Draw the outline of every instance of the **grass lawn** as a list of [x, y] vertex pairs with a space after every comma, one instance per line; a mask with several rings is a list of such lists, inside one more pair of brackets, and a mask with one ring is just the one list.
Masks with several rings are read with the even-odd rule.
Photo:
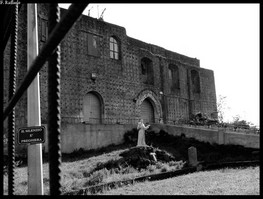
[[[168, 195], [172, 194], [181, 195], [211, 195], [259, 195], [259, 167], [247, 167], [249, 168], [229, 169], [224, 169], [212, 171], [204, 171], [176, 177], [164, 180], [139, 183], [106, 192], [103, 194], [112, 195], [128, 194], [133, 195]], [[158, 164], [155, 166], [151, 165], [144, 170], [139, 171], [133, 168], [129, 167], [128, 171], [120, 172], [112, 170], [108, 170], [104, 168], [100, 170], [94, 171], [97, 166], [112, 160], [119, 158], [119, 154], [125, 150], [117, 150], [111, 152], [80, 160], [71, 162], [62, 162], [61, 169], [61, 176], [62, 194], [87, 188], [87, 187], [97, 183], [105, 183], [115, 181], [129, 179], [154, 173], [161, 173], [172, 169], [173, 164]], [[27, 167], [15, 168], [15, 195], [27, 195]], [[43, 167], [44, 195], [49, 195], [49, 178], [48, 174], [49, 168], [46, 162]], [[5, 195], [7, 195], [7, 178], [6, 174], [4, 178], [5, 188]], [[102, 176], [100, 182], [96, 182], [95, 180], [98, 176]]]
[[[74, 161], [66, 161], [62, 162], [61, 167], [61, 177], [62, 193], [64, 193], [80, 189], [81, 188], [86, 188], [85, 184], [89, 181], [90, 174], [95, 167], [99, 164], [106, 162], [110, 160], [118, 158], [118, 154], [124, 150], [117, 150], [112, 152], [92, 157], [86, 158], [88, 159], [83, 159], [79, 157], [79, 161], [75, 156]], [[27, 195], [28, 190], [27, 179], [27, 167], [15, 168], [15, 195]], [[49, 195], [49, 167], [48, 163], [43, 163], [43, 179], [44, 195]], [[6, 174], [4, 177], [4, 194], [7, 195], [7, 185], [8, 181]]]
[[105, 192], [102, 194], [109, 195], [259, 195], [259, 166], [253, 167], [233, 169], [229, 168], [211, 171], [206, 171], [198, 172], [176, 177], [163, 180], [155, 181], [151, 181], [139, 183], [122, 187]]
[[[222, 162], [226, 161], [255, 160], [259, 160], [259, 153], [253, 153], [254, 149], [249, 149], [239, 146], [229, 146], [211, 145], [207, 143], [200, 142], [191, 138], [179, 137], [174, 137], [164, 133], [157, 135], [152, 135], [152, 139], [148, 138], [156, 153], [158, 161], [153, 163], [148, 157], [149, 153], [148, 149], [138, 150], [135, 143], [127, 143], [117, 146], [109, 146], [102, 149], [87, 151], [80, 150], [70, 154], [62, 154], [61, 177], [62, 194], [78, 191], [99, 184], [124, 180], [131, 179], [152, 174], [170, 171], [179, 170], [187, 166], [187, 161], [188, 157], [187, 152], [188, 147], [193, 146], [197, 147], [198, 157], [199, 161], [211, 162], [215, 161]], [[255, 195], [259, 194], [259, 167], [248, 167], [250, 168], [230, 169], [224, 169], [220, 170], [194, 173], [165, 180], [152, 182], [146, 182], [120, 188], [118, 192], [110, 191], [105, 194], [137, 194], [141, 195], [146, 194], [151, 195], [162, 194], [160, 195], [179, 194], [183, 194], [187, 195], [194, 194], [198, 195], [223, 194], [229, 195], [234, 194]], [[27, 195], [28, 188], [27, 179], [27, 166], [24, 162], [24, 166], [15, 168], [15, 195]], [[49, 165], [44, 160], [43, 171], [44, 195], [49, 195]], [[7, 174], [4, 177], [4, 195], [7, 195]], [[126, 153], [127, 159], [121, 155], [126, 151], [134, 153]], [[138, 167], [138, 160], [140, 165], [145, 167]], [[167, 156], [171, 153], [172, 159]]]

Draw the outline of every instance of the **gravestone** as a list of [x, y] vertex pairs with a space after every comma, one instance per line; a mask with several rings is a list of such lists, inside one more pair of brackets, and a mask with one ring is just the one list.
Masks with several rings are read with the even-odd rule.
[[188, 158], [190, 166], [195, 166], [193, 167], [197, 166], [198, 163], [197, 158], [197, 152], [196, 148], [192, 146], [193, 147], [189, 147], [188, 150]]

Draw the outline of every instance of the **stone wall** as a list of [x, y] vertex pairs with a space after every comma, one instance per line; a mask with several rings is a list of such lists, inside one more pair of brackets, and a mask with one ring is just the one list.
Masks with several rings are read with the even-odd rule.
[[[71, 153], [82, 148], [82, 149], [86, 150], [95, 149], [106, 147], [112, 144], [122, 144], [124, 141], [124, 136], [125, 132], [129, 131], [136, 127], [136, 125], [130, 124], [82, 124], [66, 123], [62, 123], [61, 130], [61, 153]], [[179, 136], [184, 135], [189, 138], [194, 138], [200, 141], [207, 142], [211, 144], [215, 143], [220, 144], [225, 144], [240, 145], [245, 147], [259, 149], [260, 147], [260, 137], [259, 135], [240, 133], [233, 132], [222, 129], [217, 129], [199, 128], [182, 126], [168, 125], [155, 124], [150, 128], [157, 133], [161, 130], [165, 131], [172, 135]], [[45, 138], [45, 142], [43, 145], [43, 151], [47, 153], [48, 151], [48, 132], [47, 125], [43, 124], [46, 130]], [[27, 145], [20, 145], [16, 144], [16, 154], [26, 153], [27, 149]], [[5, 146], [5, 153], [7, 153], [7, 146]]]
[[228, 144], [239, 145], [250, 148], [254, 148], [259, 149], [260, 147], [260, 136], [255, 134], [237, 133], [236, 132], [223, 129], [219, 128], [215, 128], [195, 127], [171, 125], [166, 125], [154, 124], [156, 125], [152, 125], [154, 130], [157, 132], [160, 130], [163, 130], [167, 132], [172, 135], [176, 135], [181, 136], [179, 135], [183, 134], [187, 137], [191, 137], [196, 139], [200, 141], [208, 142], [212, 144], [214, 143], [227, 145]]
[[[95, 124], [91, 125], [87, 124], [69, 124], [64, 123], [66, 124], [62, 124], [61, 135], [61, 151], [64, 153], [70, 153], [81, 148], [87, 150], [92, 149], [96, 149], [107, 146], [113, 144], [120, 144], [124, 142], [124, 136], [125, 132], [129, 131], [136, 127], [136, 125], [131, 125], [125, 124], [121, 125], [113, 124], [103, 124], [105, 125]], [[156, 124], [151, 127], [157, 131], [158, 133], [160, 129], [164, 130], [170, 134], [179, 136], [182, 134], [189, 138], [194, 138], [200, 141], [220, 144], [229, 144], [240, 145], [251, 148], [259, 149], [259, 135], [250, 135], [242, 133], [227, 132], [219, 129], [209, 129], [190, 127], [170, 125], [164, 125]], [[45, 152], [49, 151], [48, 150], [48, 140], [44, 145]]]
[[[137, 126], [131, 125], [105, 124], [106, 125], [96, 124], [77, 124], [63, 123], [61, 130], [61, 153], [70, 153], [75, 150], [79, 150], [80, 148], [85, 150], [96, 149], [108, 146], [114, 144], [118, 145], [124, 142], [124, 135], [126, 131], [130, 130]], [[47, 154], [48, 150], [48, 138], [46, 137], [46, 141], [43, 145], [43, 149]], [[46, 136], [47, 136], [48, 132], [46, 130]]]
[[216, 97], [215, 86], [214, 75], [212, 70], [202, 69], [201, 67], [200, 71], [200, 75], [201, 91], [200, 95], [196, 94], [197, 95], [193, 95], [194, 104], [193, 107], [193, 113], [201, 112], [204, 113], [208, 113], [209, 115], [217, 110], [216, 103]]

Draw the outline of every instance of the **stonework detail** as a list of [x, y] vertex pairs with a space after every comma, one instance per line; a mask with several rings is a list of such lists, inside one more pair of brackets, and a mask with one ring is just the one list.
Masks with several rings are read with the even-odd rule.
[[158, 97], [153, 91], [149, 90], [144, 90], [140, 92], [138, 96], [134, 99], [136, 102], [136, 110], [140, 111], [140, 106], [145, 99], [148, 98], [153, 102], [155, 115], [158, 117], [156, 118], [162, 119], [162, 109], [160, 101], [158, 98]]

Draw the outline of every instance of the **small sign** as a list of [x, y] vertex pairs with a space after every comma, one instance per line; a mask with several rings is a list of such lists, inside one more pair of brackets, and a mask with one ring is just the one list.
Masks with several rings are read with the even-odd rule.
[[44, 143], [45, 141], [45, 127], [43, 126], [31, 126], [33, 127], [28, 127], [20, 128], [18, 132], [18, 144], [31, 144]]

